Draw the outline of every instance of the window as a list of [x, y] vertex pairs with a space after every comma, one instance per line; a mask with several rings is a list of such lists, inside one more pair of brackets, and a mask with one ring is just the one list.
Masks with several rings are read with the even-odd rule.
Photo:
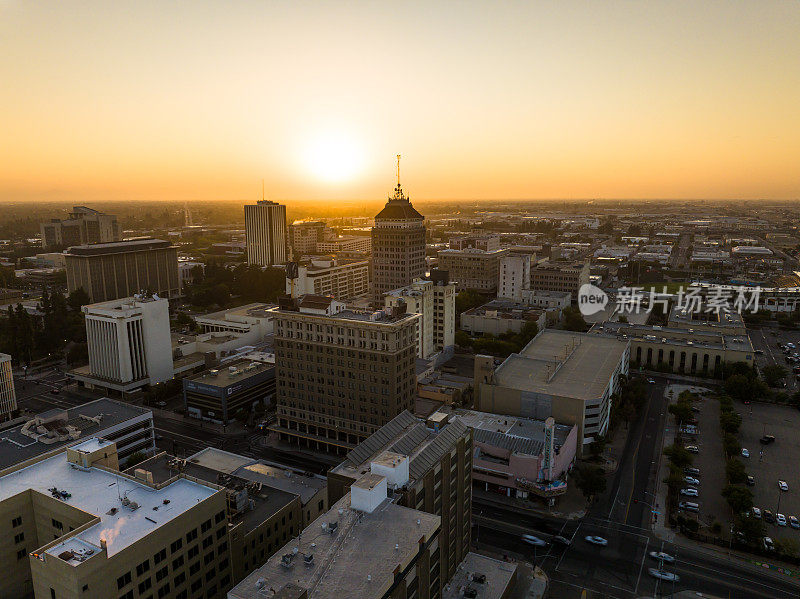
[[216, 594], [216, 585], [212, 585], [209, 589], [206, 596], [209, 598], [207, 599], [212, 599]]
[[186, 534], [186, 542], [189, 543], [193, 540], [197, 538], [198, 534], [197, 530], [196, 528]]
[[212, 524], [210, 519], [201, 524], [201, 533], [205, 533], [206, 532], [211, 528]]
[[160, 581], [168, 575], [168, 570], [167, 566], [164, 566], [164, 567], [156, 572], [156, 582]]
[[206, 574], [206, 582], [210, 582], [215, 576], [216, 572], [215, 568], [212, 567]]
[[225, 519], [225, 511], [221, 511], [215, 515], [215, 522], [218, 523]]
[[136, 567], [137, 576], [142, 576], [145, 572], [149, 571], [150, 567], [149, 560], [146, 560], [140, 564]]
[[184, 589], [184, 590], [179, 593], [176, 595], [176, 599], [187, 599], [188, 595], [188, 591]]
[[213, 551], [204, 556], [204, 564], [207, 565], [214, 561], [214, 555]]
[[175, 577], [174, 582], [175, 586], [178, 587], [183, 584], [186, 580], [186, 574], [182, 571], [180, 574]]
[[180, 538], [179, 538], [170, 545], [171, 553], [174, 553], [182, 548], [183, 540]]
[[24, 532], [18, 534], [14, 536], [15, 542], [14, 540], [15, 544], [22, 543], [20, 542], [24, 541]]
[[191, 547], [188, 552], [188, 558], [191, 559], [195, 557], [199, 554], [199, 548], [196, 544], [195, 546]]
[[139, 583], [138, 588], [139, 593], [141, 594], [151, 588], [152, 584], [152, 579], [149, 577]]
[[216, 533], [216, 537], [218, 540], [222, 538], [223, 538], [226, 533], [226, 529], [224, 528], [219, 528]]
[[27, 554], [26, 548], [23, 548], [17, 551], [17, 559], [18, 561], [24, 559]]
[[177, 558], [173, 560], [172, 565], [173, 570], [177, 569], [184, 564], [184, 558], [182, 555]]
[[134, 595], [134, 594], [133, 590], [131, 590], [125, 593], [126, 594], [121, 595], [119, 599], [133, 599]]
[[160, 551], [154, 555], [154, 563], [157, 564], [166, 559], [166, 550], [165, 548]]
[[189, 570], [189, 574], [192, 575], [196, 574], [199, 570], [200, 566], [199, 562], [198, 562], [191, 565]]
[[165, 597], [169, 594], [170, 588], [170, 586], [171, 585], [167, 584], [158, 589], [158, 595], [159, 599]]
[[12, 527], [15, 528], [21, 525], [22, 525], [22, 518], [23, 517], [19, 516], [12, 519]]
[[63, 523], [53, 518], [51, 521], [54, 528], [61, 530], [63, 530]]
[[205, 549], [212, 545], [213, 541], [212, 537], [210, 536], [208, 537], [207, 537], [203, 540], [202, 545], [203, 549]]
[[131, 572], [127, 572], [122, 576], [117, 579], [118, 590], [119, 589], [121, 589], [131, 582]]

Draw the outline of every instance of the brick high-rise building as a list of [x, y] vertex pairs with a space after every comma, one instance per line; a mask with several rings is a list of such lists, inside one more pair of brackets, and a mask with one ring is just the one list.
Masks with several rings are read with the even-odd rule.
[[395, 289], [410, 285], [414, 280], [425, 277], [425, 234], [424, 217], [412, 207], [409, 197], [405, 196], [400, 184], [398, 167], [398, 182], [393, 195], [375, 218], [375, 222], [372, 232], [372, 276], [373, 296], [376, 301], [382, 303], [384, 294]]
[[295, 441], [305, 446], [344, 454], [404, 410], [413, 409], [416, 387], [415, 363], [417, 350], [416, 323], [420, 316], [399, 311], [357, 312], [345, 309], [345, 304], [326, 296], [306, 295], [299, 298], [285, 298], [279, 308], [273, 308], [276, 364], [277, 421], [271, 428], [286, 441]]

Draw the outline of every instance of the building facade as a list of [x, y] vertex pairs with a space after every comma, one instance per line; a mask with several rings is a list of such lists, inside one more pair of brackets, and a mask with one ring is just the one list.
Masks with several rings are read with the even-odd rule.
[[296, 221], [289, 226], [289, 242], [294, 254], [294, 259], [298, 259], [300, 256], [317, 253], [317, 243], [327, 238], [328, 228], [325, 222], [321, 221]]
[[458, 291], [472, 290], [493, 295], [497, 291], [500, 269], [500, 262], [507, 254], [507, 250], [499, 250], [487, 251], [471, 248], [462, 250], [451, 249], [439, 250], [438, 255], [438, 268], [448, 272], [451, 280], [455, 281]]
[[414, 314], [393, 315], [385, 312], [357, 312], [346, 310], [344, 304], [328, 297], [306, 295], [300, 298], [287, 299], [281, 307], [273, 310], [275, 318], [275, 335], [277, 422], [271, 429], [279, 433], [283, 440], [297, 442], [304, 446], [340, 453], [346, 452], [405, 409], [412, 409], [415, 395], [416, 325], [419, 316]]
[[173, 368], [172, 343], [170, 334], [168, 300], [161, 298], [128, 298], [121, 300], [87, 305], [82, 307], [85, 318], [89, 359], [89, 376], [101, 382], [108, 382], [127, 387], [135, 388], [148, 384], [154, 384], [171, 379], [174, 373]]
[[372, 257], [372, 271], [371, 278], [373, 290], [373, 300], [382, 304], [384, 294], [388, 292], [411, 284], [414, 280], [424, 277], [426, 265], [425, 260], [425, 232], [424, 217], [415, 210], [401, 188], [398, 176], [398, 182], [393, 195], [376, 217], [371, 237]]
[[271, 266], [284, 264], [287, 260], [286, 217], [286, 206], [267, 200], [262, 200], [253, 205], [245, 205], [244, 210], [248, 265]]
[[105, 214], [83, 206], [76, 206], [65, 220], [56, 219], [40, 224], [40, 229], [42, 248], [46, 250], [61, 249], [71, 246], [118, 241], [121, 238], [116, 216]]
[[181, 288], [178, 270], [177, 248], [168, 241], [149, 238], [71, 247], [65, 255], [68, 293], [82, 287], [89, 296], [91, 302], [102, 302], [128, 297], [145, 292], [154, 293], [167, 298], [179, 297]]
[[523, 292], [530, 288], [530, 278], [531, 256], [528, 254], [510, 254], [500, 259], [499, 270], [498, 289], [497, 294], [498, 298], [509, 299], [517, 302], [521, 302], [523, 298]]
[[500, 235], [469, 235], [449, 239], [448, 248], [457, 250], [476, 249], [488, 252], [492, 252], [500, 249]]
[[366, 254], [370, 252], [372, 247], [372, 240], [370, 236], [356, 235], [343, 236], [335, 237], [317, 242], [316, 247], [316, 251], [320, 253], [357, 253]]
[[11, 363], [12, 359], [10, 355], [0, 353], [0, 422], [12, 419], [17, 410], [17, 405], [15, 389]]
[[556, 261], [538, 265], [530, 269], [530, 288], [537, 290], [567, 292], [571, 294], [573, 303], [577, 302], [579, 289], [583, 285], [589, 283], [590, 268], [588, 262], [560, 262]]
[[305, 263], [298, 264], [297, 279], [286, 279], [286, 293], [296, 297], [307, 294], [325, 295], [330, 296], [338, 300], [345, 300], [369, 294], [370, 288], [370, 260], [342, 260], [326, 257], [312, 259]]
[[539, 330], [543, 330], [547, 325], [547, 314], [544, 310], [508, 300], [497, 299], [461, 313], [460, 318], [461, 329], [473, 336], [488, 334], [496, 336], [511, 332], [520, 333], [528, 322], [535, 322]]

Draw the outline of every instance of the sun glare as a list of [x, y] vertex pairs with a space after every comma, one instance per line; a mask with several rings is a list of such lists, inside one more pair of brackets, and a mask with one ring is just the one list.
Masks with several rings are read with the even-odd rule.
[[309, 172], [320, 179], [327, 182], [339, 182], [351, 179], [362, 170], [364, 161], [363, 153], [360, 147], [351, 139], [343, 135], [330, 135], [323, 137], [319, 137], [309, 144], [305, 152], [305, 164]]

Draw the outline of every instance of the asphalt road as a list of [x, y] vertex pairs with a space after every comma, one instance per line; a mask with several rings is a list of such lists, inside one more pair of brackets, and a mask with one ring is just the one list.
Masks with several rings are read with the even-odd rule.
[[[577, 521], [553, 519], [475, 502], [473, 541], [479, 546], [488, 546], [535, 562], [545, 570], [550, 578], [549, 596], [561, 598], [618, 598], [668, 596], [676, 592], [690, 590], [723, 597], [765, 599], [797, 598], [800, 594], [800, 580], [765, 571], [736, 557], [727, 556], [700, 548], [695, 549], [663, 542], [649, 531], [651, 508], [660, 511], [659, 506], [651, 506], [665, 420], [667, 402], [663, 397], [666, 377], [655, 377], [658, 383], [650, 386], [644, 413], [632, 427], [619, 467], [603, 497], [593, 505], [584, 519]], [[676, 562], [664, 570], [677, 573], [680, 579], [676, 584], [659, 581], [649, 575], [648, 569], [658, 564], [649, 554], [653, 551], [664, 551], [676, 557]], [[537, 550], [521, 541], [520, 536], [527, 533], [548, 540], [556, 533], [571, 539], [573, 544], [566, 548], [554, 544]], [[601, 536], [609, 541], [608, 547], [598, 547], [583, 540], [588, 535]]]

